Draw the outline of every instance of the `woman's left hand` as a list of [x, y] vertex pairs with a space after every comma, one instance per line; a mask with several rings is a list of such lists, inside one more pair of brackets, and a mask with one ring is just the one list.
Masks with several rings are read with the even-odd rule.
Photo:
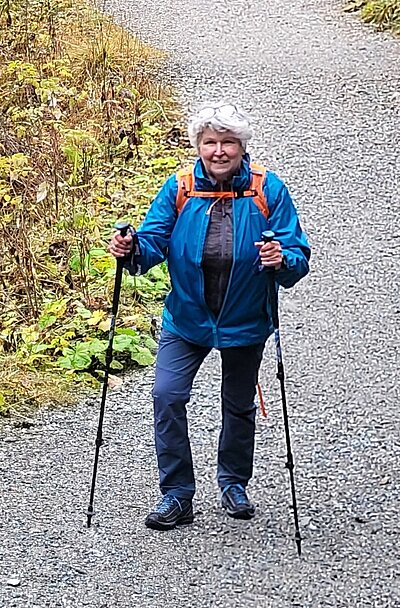
[[255, 246], [259, 249], [260, 261], [261, 265], [266, 267], [273, 268], [277, 270], [280, 268], [283, 260], [283, 256], [281, 246], [278, 241], [271, 241], [266, 243], [262, 242], [255, 242]]

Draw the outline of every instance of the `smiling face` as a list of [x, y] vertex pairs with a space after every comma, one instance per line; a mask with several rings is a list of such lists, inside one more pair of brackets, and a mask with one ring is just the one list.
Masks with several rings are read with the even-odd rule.
[[239, 169], [244, 151], [240, 141], [231, 131], [225, 131], [221, 132], [206, 128], [203, 132], [200, 139], [198, 148], [200, 156], [205, 166], [207, 173], [219, 183], [230, 180], [237, 171]]

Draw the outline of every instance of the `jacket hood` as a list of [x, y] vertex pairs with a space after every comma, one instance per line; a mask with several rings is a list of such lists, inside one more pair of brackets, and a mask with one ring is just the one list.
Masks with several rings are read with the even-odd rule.
[[[245, 153], [242, 158], [242, 159], [238, 174], [233, 177], [231, 184], [233, 191], [238, 192], [245, 191], [250, 187], [251, 179], [250, 158], [249, 154]], [[206, 171], [203, 163], [200, 157], [198, 157], [195, 162], [194, 171], [196, 190], [203, 191], [214, 191], [217, 182], [210, 177]]]

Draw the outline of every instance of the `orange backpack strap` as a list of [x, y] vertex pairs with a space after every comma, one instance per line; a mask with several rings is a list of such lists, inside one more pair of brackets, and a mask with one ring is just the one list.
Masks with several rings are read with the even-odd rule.
[[193, 173], [194, 167], [193, 165], [181, 169], [176, 173], [178, 185], [178, 190], [176, 198], [176, 206], [178, 214], [182, 211], [184, 205], [189, 197], [188, 194], [192, 191], [194, 183], [194, 177]]
[[[192, 197], [215, 198], [237, 198], [237, 193], [231, 191], [227, 192], [210, 192], [208, 191], [204, 192], [194, 190], [195, 179], [194, 176], [194, 165], [180, 169], [177, 173], [178, 190], [176, 198], [176, 207], [179, 216], [187, 200]], [[253, 197], [255, 203], [263, 215], [268, 219], [269, 211], [267, 201], [263, 190], [263, 186], [267, 170], [264, 166], [251, 163], [252, 178], [250, 190], [243, 192], [243, 196], [249, 196]]]
[[269, 211], [267, 199], [263, 189], [265, 178], [267, 173], [267, 169], [261, 165], [255, 163], [251, 163], [250, 165], [252, 173], [251, 194], [246, 192], [245, 195], [252, 196], [255, 203], [260, 211], [267, 220], [269, 216]]

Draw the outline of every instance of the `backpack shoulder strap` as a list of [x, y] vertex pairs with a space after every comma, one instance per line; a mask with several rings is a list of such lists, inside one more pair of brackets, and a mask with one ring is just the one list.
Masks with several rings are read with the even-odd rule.
[[263, 189], [265, 178], [267, 173], [267, 169], [261, 165], [255, 163], [251, 163], [250, 165], [252, 176], [251, 188], [253, 199], [255, 203], [259, 209], [267, 220], [269, 216], [268, 202], [265, 194]]
[[176, 206], [178, 214], [181, 212], [188, 198], [188, 194], [192, 191], [194, 183], [194, 176], [193, 172], [194, 168], [194, 164], [186, 167], [179, 170], [176, 175], [178, 184], [178, 190], [176, 198]]
[[[226, 198], [227, 197], [234, 197], [234, 192], [202, 192], [194, 190], [195, 179], [194, 176], [194, 164], [181, 169], [176, 173], [178, 185], [178, 189], [176, 199], [176, 207], [179, 216], [189, 197], [197, 196], [209, 198], [214, 197]], [[265, 177], [267, 173], [267, 169], [261, 165], [255, 163], [251, 163], [252, 179], [250, 189], [242, 194], [246, 196], [251, 196], [260, 211], [267, 220], [269, 216], [269, 212], [267, 200], [263, 188]]]

